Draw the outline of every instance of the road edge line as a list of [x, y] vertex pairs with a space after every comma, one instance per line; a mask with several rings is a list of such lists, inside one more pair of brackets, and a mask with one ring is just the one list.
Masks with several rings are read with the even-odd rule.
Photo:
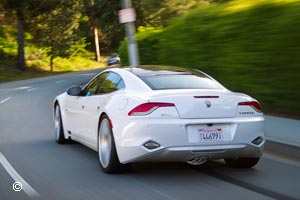
[[11, 97], [8, 97], [6, 98], [0, 102], [0, 104], [2, 104], [11, 99]]
[[23, 179], [9, 162], [4, 155], [0, 152], [0, 162], [9, 175], [17, 182], [21, 182], [23, 187], [22, 187], [25, 193], [30, 197], [35, 198], [33, 197], [37, 197], [41, 196]]

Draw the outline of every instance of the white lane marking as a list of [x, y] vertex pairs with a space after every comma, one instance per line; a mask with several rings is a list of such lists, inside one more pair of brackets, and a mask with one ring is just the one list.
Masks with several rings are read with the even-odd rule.
[[23, 87], [18, 87], [10, 88], [0, 89], [0, 92], [7, 92], [5, 93], [10, 92], [11, 92], [23, 90], [29, 89], [32, 87], [28, 86], [21, 86]]
[[27, 92], [29, 92], [39, 89], [36, 87], [28, 89], [27, 88]]
[[279, 157], [268, 153], [264, 152], [263, 157], [267, 158], [268, 159], [274, 160], [285, 164], [292, 165], [296, 167], [300, 167], [300, 163], [296, 161], [291, 160]]
[[1, 101], [0, 103], [2, 104], [11, 99], [11, 97], [7, 97], [7, 98]]
[[12, 89], [16, 91], [19, 90], [23, 90], [31, 88], [30, 86], [22, 86], [24, 87], [19, 87]]
[[61, 81], [57, 81], [56, 84], [58, 84], [66, 82], [66, 80], [59, 80]]
[[39, 197], [40, 195], [24, 180], [13, 167], [8, 161], [2, 153], [0, 151], [0, 162], [9, 175], [13, 178], [15, 182], [19, 182], [22, 183], [23, 189], [26, 194], [30, 197]]

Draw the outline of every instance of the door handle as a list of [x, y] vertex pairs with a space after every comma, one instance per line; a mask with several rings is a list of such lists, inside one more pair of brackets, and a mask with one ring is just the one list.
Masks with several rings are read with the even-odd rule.
[[85, 107], [83, 104], [81, 108], [82, 108], [82, 111]]

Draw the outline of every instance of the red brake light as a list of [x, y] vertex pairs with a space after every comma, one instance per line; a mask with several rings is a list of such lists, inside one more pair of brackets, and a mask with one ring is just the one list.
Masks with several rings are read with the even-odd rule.
[[250, 106], [256, 110], [258, 112], [262, 112], [262, 108], [260, 104], [261, 103], [259, 103], [255, 101], [248, 101], [246, 102], [239, 102], [238, 105], [241, 106]]
[[109, 123], [111, 128], [113, 128], [113, 124], [111, 119], [109, 119]]
[[172, 107], [176, 106], [172, 103], [145, 103], [138, 106], [131, 110], [128, 114], [130, 116], [138, 116], [147, 115], [151, 113], [160, 107]]
[[219, 96], [194, 96], [194, 98], [219, 98]]

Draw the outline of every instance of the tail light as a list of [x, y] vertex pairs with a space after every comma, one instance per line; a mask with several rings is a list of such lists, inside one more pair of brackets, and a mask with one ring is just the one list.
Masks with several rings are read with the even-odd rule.
[[219, 98], [219, 96], [194, 96], [194, 98]]
[[132, 109], [128, 114], [130, 116], [140, 116], [147, 115], [151, 113], [157, 109], [161, 107], [172, 107], [176, 106], [172, 103], [144, 103]]
[[109, 123], [111, 128], [113, 128], [113, 123], [111, 119], [109, 119]]
[[262, 112], [262, 108], [260, 104], [261, 103], [259, 103], [255, 101], [248, 101], [244, 102], [239, 102], [238, 105], [241, 106], [250, 106], [258, 112]]

